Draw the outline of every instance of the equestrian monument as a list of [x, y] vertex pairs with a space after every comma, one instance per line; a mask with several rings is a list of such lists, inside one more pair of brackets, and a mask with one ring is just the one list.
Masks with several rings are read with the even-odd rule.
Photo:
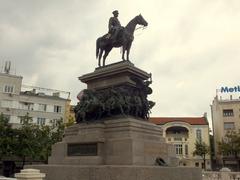
[[[142, 180], [201, 180], [201, 170], [197, 168], [185, 167], [178, 167], [178, 160], [175, 154], [175, 150], [173, 146], [166, 143], [160, 127], [148, 121], [151, 111], [155, 104], [148, 96], [153, 92], [150, 86], [152, 82], [152, 75], [137, 67], [129, 60], [129, 53], [133, 39], [133, 34], [137, 25], [147, 26], [148, 24], [142, 15], [138, 15], [130, 21], [126, 27], [122, 27], [118, 19], [118, 11], [113, 11], [113, 16], [109, 20], [109, 32], [96, 40], [96, 54], [99, 61], [98, 66], [94, 71], [80, 76], [79, 79], [82, 83], [87, 83], [87, 89], [79, 90], [80, 92], [77, 97], [79, 101], [75, 108], [76, 123], [65, 130], [65, 134], [62, 142], [56, 143], [52, 148], [52, 153], [49, 159], [48, 165], [33, 165], [30, 167], [39, 169], [46, 174], [46, 180]], [[113, 47], [123, 47], [122, 60], [116, 63], [106, 65], [105, 61], [108, 54]], [[124, 55], [125, 51], [127, 56]]]

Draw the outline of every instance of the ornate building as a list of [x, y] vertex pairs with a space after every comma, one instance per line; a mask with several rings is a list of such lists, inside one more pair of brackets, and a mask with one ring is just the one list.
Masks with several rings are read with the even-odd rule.
[[[209, 147], [210, 145], [209, 132], [209, 126], [208, 121], [205, 114], [205, 116], [203, 117], [154, 117], [150, 118], [150, 121], [162, 127], [163, 131], [163, 137], [165, 137], [167, 143], [173, 144], [175, 148], [176, 154], [179, 159], [179, 165], [182, 166], [188, 166], [203, 167], [203, 161], [201, 157], [199, 156], [194, 156], [193, 153], [195, 149], [195, 145], [196, 141], [205, 142]], [[206, 160], [206, 169], [211, 169], [210, 155], [207, 155]]]

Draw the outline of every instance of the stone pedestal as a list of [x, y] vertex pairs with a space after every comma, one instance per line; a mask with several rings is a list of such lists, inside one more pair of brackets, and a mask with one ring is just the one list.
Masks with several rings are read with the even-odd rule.
[[[84, 180], [201, 180], [201, 168], [181, 167], [174, 166], [177, 162], [172, 146], [166, 143], [163, 138], [161, 128], [149, 122], [133, 119], [135, 118], [125, 117], [126, 118], [121, 118], [106, 120], [102, 122], [76, 124], [67, 129], [63, 141], [54, 145], [53, 148], [52, 155], [49, 159], [49, 165], [32, 165], [29, 167], [39, 169], [46, 174], [46, 180], [75, 180], [79, 179]], [[93, 144], [97, 144], [96, 154], [89, 156], [68, 156], [68, 144]], [[162, 167], [154, 165], [156, 157], [161, 157], [169, 163], [169, 167]]]
[[66, 165], [33, 165], [32, 167], [39, 169], [46, 174], [46, 180], [202, 180], [201, 172], [201, 168], [181, 167], [169, 167], [147, 166], [139, 166], [133, 165], [129, 166], [125, 165], [126, 166], [120, 165], [110, 165], [88, 166]]
[[79, 78], [80, 81], [87, 84], [87, 88], [91, 90], [96, 90], [103, 89], [114, 86], [121, 86], [125, 85], [129, 86], [136, 87], [136, 83], [134, 79], [146, 80], [150, 78], [150, 74], [136, 67], [131, 63], [128, 61], [120, 61], [122, 62], [115, 63], [104, 67], [96, 68], [94, 72], [86, 74], [80, 77]]
[[[77, 124], [70, 127], [65, 131], [65, 136], [63, 141], [54, 145], [52, 151], [52, 155], [49, 159], [49, 164], [60, 164], [83, 165], [154, 165], [157, 157], [163, 158], [169, 165], [176, 166], [177, 160], [175, 157], [173, 146], [164, 142], [166, 141], [162, 136], [162, 129], [156, 125], [146, 121], [136, 119], [129, 117], [124, 117], [126, 118], [111, 119], [99, 122]], [[97, 151], [96, 155], [91, 156], [83, 155], [77, 156], [68, 155], [68, 149], [71, 144], [97, 144]]]

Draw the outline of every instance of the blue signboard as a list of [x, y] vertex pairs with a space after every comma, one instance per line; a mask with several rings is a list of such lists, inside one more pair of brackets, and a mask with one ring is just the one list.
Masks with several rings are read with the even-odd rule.
[[230, 87], [224, 86], [226, 87], [221, 87], [220, 92], [223, 93], [229, 93], [240, 92], [240, 86]]

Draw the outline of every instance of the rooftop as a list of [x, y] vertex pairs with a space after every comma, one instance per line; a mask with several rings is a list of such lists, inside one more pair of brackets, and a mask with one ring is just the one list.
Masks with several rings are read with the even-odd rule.
[[23, 91], [25, 92], [20, 92], [20, 95], [31, 96], [39, 97], [44, 98], [51, 99], [55, 100], [53, 99], [58, 100], [67, 100], [70, 98], [63, 98], [56, 95], [48, 95], [44, 93], [36, 93], [29, 91]]
[[163, 125], [170, 122], [183, 122], [187, 123], [191, 125], [208, 125], [208, 121], [207, 121], [206, 117], [152, 117], [148, 120], [151, 122], [158, 125]]
[[4, 76], [18, 78], [22, 78], [24, 77], [12, 74], [4, 73], [0, 72], [0, 76]]

